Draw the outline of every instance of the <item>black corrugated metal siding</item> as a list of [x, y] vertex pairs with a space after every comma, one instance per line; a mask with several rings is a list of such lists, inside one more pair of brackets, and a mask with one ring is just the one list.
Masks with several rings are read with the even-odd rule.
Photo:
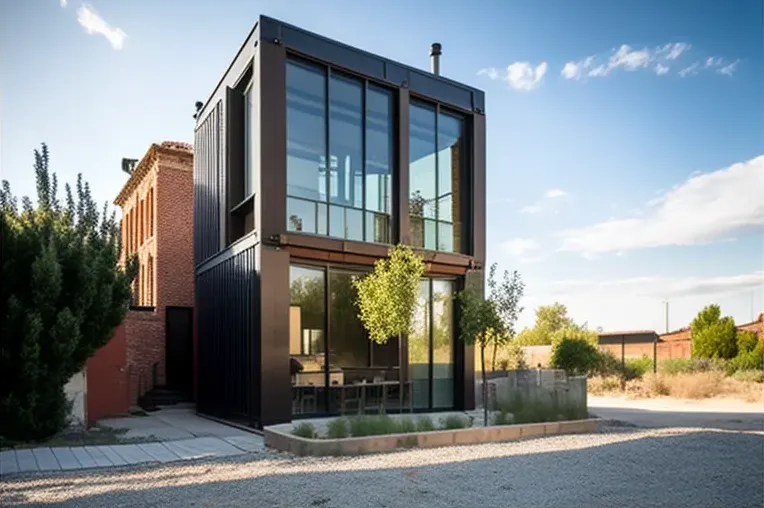
[[196, 265], [215, 254], [220, 250], [221, 203], [226, 195], [221, 191], [225, 188], [224, 153], [223, 106], [220, 100], [215, 107], [197, 129], [195, 133], [194, 182], [194, 256]]
[[259, 351], [256, 345], [257, 315], [255, 301], [259, 293], [255, 262], [255, 247], [253, 246], [198, 275], [196, 285], [199, 364], [198, 407], [201, 412], [256, 426], [259, 419], [259, 392], [256, 388], [259, 377]]

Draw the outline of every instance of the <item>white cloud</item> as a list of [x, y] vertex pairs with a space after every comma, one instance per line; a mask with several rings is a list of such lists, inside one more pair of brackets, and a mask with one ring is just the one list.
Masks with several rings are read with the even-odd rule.
[[666, 60], [675, 60], [691, 48], [691, 44], [681, 43], [670, 43], [665, 45], [657, 50], [656, 53], [659, 55], [664, 55]]
[[[690, 51], [692, 47], [689, 43], [675, 42], [652, 48], [633, 49], [629, 44], [624, 44], [612, 50], [606, 58], [602, 58], [596, 55], [592, 55], [580, 60], [568, 61], [561, 70], [561, 77], [570, 80], [579, 80], [585, 77], [606, 77], [619, 68], [627, 71], [652, 70], [657, 76], [667, 75], [670, 71], [673, 63]], [[680, 69], [678, 74], [683, 77], [693, 74], [697, 74], [700, 70], [708, 68], [717, 68], [717, 72], [730, 75], [736, 70], [737, 61], [724, 67], [718, 68], [724, 64], [723, 58], [713, 56]]]
[[715, 171], [694, 176], [649, 203], [648, 209], [643, 216], [607, 221], [586, 227], [564, 231], [558, 234], [562, 239], [560, 250], [578, 252], [588, 256], [604, 253], [677, 245], [699, 245], [729, 238], [733, 233], [764, 225], [764, 155]]
[[721, 65], [723, 61], [721, 57], [710, 57], [705, 61], [705, 66], [706, 68], [713, 67]]
[[530, 263], [541, 261], [544, 258], [541, 246], [536, 240], [527, 238], [516, 238], [503, 242], [500, 248], [521, 262]]
[[110, 26], [104, 19], [99, 16], [91, 6], [84, 4], [77, 11], [79, 24], [85, 29], [88, 34], [99, 34], [104, 36], [108, 41], [114, 50], [118, 50], [122, 49], [126, 35], [122, 29]]
[[60, 0], [60, 4], [61, 8], [63, 8], [67, 7], [67, 0]]
[[536, 89], [542, 82], [548, 67], [546, 62], [543, 62], [534, 68], [529, 62], [516, 62], [508, 66], [507, 71], [506, 80], [513, 89], [518, 90], [528, 91]]
[[[662, 333], [666, 325], [664, 301], [669, 301], [669, 330], [687, 326], [700, 309], [711, 303], [720, 304], [723, 314], [732, 316], [738, 324], [747, 322], [756, 316], [762, 307], [764, 271], [723, 276], [684, 277], [649, 276], [625, 278], [607, 281], [583, 280], [559, 281], [546, 286], [536, 287], [534, 303], [542, 305], [558, 301], [566, 305], [571, 316], [578, 322], [587, 321], [590, 327], [602, 326], [606, 330], [653, 329]], [[522, 325], [533, 324], [532, 311], [529, 316], [524, 315]], [[752, 315], [751, 304], [752, 297], [755, 304]], [[529, 303], [522, 301], [527, 308]]]
[[558, 188], [548, 190], [545, 194], [545, 197], [550, 199], [562, 197], [566, 196], [569, 194], [567, 192], [563, 190]]
[[520, 209], [520, 213], [527, 214], [535, 214], [540, 212], [541, 210], [541, 205], [539, 204], [532, 204], [534, 205], [529, 205], [524, 207]]
[[657, 276], [639, 277], [602, 281], [571, 280], [554, 282], [552, 286], [553, 293], [560, 295], [574, 293], [616, 293], [659, 298], [676, 298], [688, 296], [715, 295], [731, 292], [739, 292], [761, 288], [764, 283], [764, 271], [757, 271], [751, 273], [728, 276], [702, 277], [665, 277]]
[[543, 62], [534, 68], [529, 62], [515, 62], [507, 67], [506, 71], [502, 72], [495, 68], [491, 67], [480, 69], [477, 74], [493, 80], [501, 79], [507, 82], [512, 89], [523, 91], [530, 91], [538, 88], [541, 84], [548, 69], [547, 63]]
[[477, 74], [480, 75], [484, 75], [488, 77], [490, 79], [494, 80], [498, 79], [499, 75], [499, 71], [495, 68], [484, 68], [479, 70]]
[[679, 71], [680, 78], [681, 77], [686, 77], [687, 75], [694, 74], [692, 75], [697, 74], [700, 63], [696, 62], [691, 65]]
[[577, 80], [581, 78], [584, 71], [592, 66], [595, 56], [590, 56], [576, 62], [575, 61], [567, 62], [560, 74], [567, 79], [573, 79]]
[[730, 76], [735, 72], [739, 63], [739, 59], [719, 69], [718, 70], [719, 73], [724, 74]]
[[[523, 214], [536, 214], [544, 210], [549, 200], [555, 200], [567, 196], [567, 192], [558, 188], [553, 188], [545, 192], [541, 199], [530, 205], [525, 206], [518, 211]], [[553, 209], [553, 211], [557, 211]]]

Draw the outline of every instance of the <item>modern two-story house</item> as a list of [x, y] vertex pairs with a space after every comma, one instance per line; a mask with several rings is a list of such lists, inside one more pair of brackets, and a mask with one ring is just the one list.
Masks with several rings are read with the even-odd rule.
[[[432, 46], [433, 72], [416, 69], [348, 46], [267, 17], [261, 17], [205, 103], [197, 103], [194, 170], [194, 240], [198, 350], [198, 411], [255, 427], [284, 422], [297, 417], [360, 412], [430, 411], [474, 408], [474, 351], [458, 341], [458, 312], [452, 298], [470, 273], [480, 277], [485, 258], [485, 117], [483, 92], [438, 75], [439, 44]], [[413, 334], [380, 346], [369, 341], [354, 306], [353, 277], [361, 277], [397, 243], [412, 245], [427, 262], [427, 273], [420, 286], [420, 302]]]

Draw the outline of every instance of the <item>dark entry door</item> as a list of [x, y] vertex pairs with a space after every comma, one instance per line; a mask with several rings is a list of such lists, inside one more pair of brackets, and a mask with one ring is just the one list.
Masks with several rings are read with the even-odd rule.
[[168, 388], [175, 390], [190, 396], [193, 392], [193, 309], [189, 307], [166, 307], [166, 375]]

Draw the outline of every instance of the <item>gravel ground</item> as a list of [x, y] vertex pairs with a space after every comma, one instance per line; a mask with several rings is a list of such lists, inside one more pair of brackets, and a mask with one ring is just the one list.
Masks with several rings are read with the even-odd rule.
[[742, 507], [761, 508], [764, 504], [764, 433], [715, 431], [700, 429], [643, 429], [610, 427], [597, 434], [553, 437], [506, 443], [405, 451], [388, 454], [350, 458], [299, 458], [268, 452], [225, 460], [15, 477], [0, 480], [0, 505], [11, 506], [143, 507], [148, 506], [179, 507], [425, 507], [473, 506], [592, 507]]

